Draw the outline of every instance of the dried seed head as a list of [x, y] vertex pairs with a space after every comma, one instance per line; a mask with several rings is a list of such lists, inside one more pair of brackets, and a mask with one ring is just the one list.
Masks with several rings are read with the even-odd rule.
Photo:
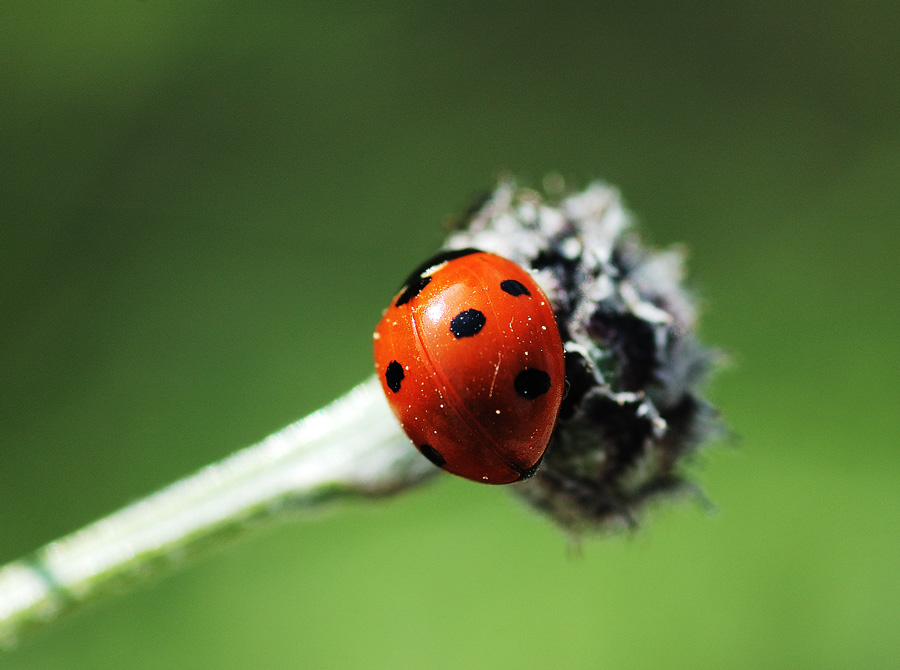
[[551, 203], [534, 191], [518, 188], [512, 181], [502, 181], [489, 198], [477, 204], [445, 245], [452, 249], [474, 247], [502, 255], [531, 270], [551, 301], [565, 346], [568, 390], [546, 457], [533, 478], [515, 486], [523, 498], [573, 532], [616, 524], [632, 526], [642, 505], [658, 496], [686, 490], [680, 465], [700, 444], [722, 434], [715, 412], [699, 393], [718, 353], [702, 345], [695, 336], [696, 302], [682, 285], [682, 253], [677, 249], [658, 251], [643, 247], [631, 229], [631, 220], [614, 188], [599, 182]]

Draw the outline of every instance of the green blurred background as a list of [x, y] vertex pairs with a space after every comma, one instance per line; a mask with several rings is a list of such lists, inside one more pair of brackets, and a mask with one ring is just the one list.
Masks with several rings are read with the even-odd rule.
[[390, 502], [341, 508], [307, 521], [274, 526], [152, 583], [65, 620], [0, 659], [2, 668], [395, 668], [898, 667], [900, 663], [900, 500], [897, 414], [900, 127], [900, 13], [895, 2], [487, 3], [223, 3], [147, 2], [4, 2], [0, 14], [0, 560], [11, 560], [268, 433], [335, 398], [370, 373], [370, 331], [401, 277], [442, 241], [441, 221], [506, 169], [535, 187], [552, 170], [579, 186], [598, 176], [618, 185], [654, 244], [687, 243], [692, 277], [704, 304], [703, 337], [731, 352], [734, 364], [709, 391], [740, 440], [707, 451], [693, 469], [718, 511], [684, 503], [655, 509], [638, 532], [587, 541], [578, 552], [560, 532], [505, 491], [448, 478]]

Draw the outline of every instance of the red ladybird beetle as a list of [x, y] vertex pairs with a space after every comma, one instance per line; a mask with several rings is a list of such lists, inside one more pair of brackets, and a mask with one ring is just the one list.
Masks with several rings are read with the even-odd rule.
[[563, 396], [565, 381], [564, 350], [550, 303], [532, 277], [518, 265], [502, 257], [470, 248], [440, 253], [413, 270], [374, 332], [375, 367], [390, 405], [410, 439], [425, 457], [446, 471], [481, 483], [504, 484], [529, 478], [537, 468], [551, 436]]

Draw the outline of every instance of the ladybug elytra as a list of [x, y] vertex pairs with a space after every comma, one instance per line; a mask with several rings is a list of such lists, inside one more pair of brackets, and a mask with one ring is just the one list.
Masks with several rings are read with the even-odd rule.
[[529, 478], [535, 471], [549, 442], [564, 392], [565, 368], [563, 347], [550, 303], [533, 278], [521, 267], [503, 257], [473, 249], [445, 251], [422, 264], [412, 272], [382, 318], [374, 334], [375, 368], [392, 410], [417, 449], [433, 463], [448, 472], [482, 483], [503, 484]]

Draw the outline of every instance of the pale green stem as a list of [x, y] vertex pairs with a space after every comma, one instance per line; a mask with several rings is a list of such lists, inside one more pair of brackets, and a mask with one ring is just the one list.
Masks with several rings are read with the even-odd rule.
[[260, 521], [284, 517], [293, 511], [314, 509], [325, 502], [360, 496], [381, 496], [412, 487], [438, 472], [410, 444], [390, 411], [377, 380], [372, 378], [329, 406], [289, 426], [269, 438], [199, 472], [0, 569], [0, 645], [13, 645], [24, 630], [40, 626], [79, 606], [170, 567], [199, 550], [237, 535]]

